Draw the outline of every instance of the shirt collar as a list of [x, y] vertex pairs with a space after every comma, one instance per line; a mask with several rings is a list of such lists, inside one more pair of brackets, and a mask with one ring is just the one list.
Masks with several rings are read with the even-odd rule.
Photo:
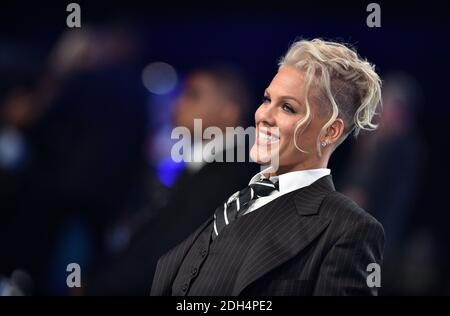
[[[324, 176], [331, 174], [331, 170], [327, 168], [318, 168], [316, 169], [310, 169], [290, 172], [276, 176], [270, 177], [270, 181], [274, 181], [278, 180], [279, 184], [279, 192], [283, 194], [308, 186]], [[252, 184], [264, 178], [268, 178], [264, 175], [271, 171], [270, 167], [258, 173], [250, 180], [249, 184]]]

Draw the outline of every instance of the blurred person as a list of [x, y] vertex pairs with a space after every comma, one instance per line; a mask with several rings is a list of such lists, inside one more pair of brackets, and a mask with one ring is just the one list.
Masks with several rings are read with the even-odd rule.
[[[422, 190], [424, 164], [426, 160], [424, 142], [416, 123], [416, 117], [423, 98], [420, 87], [413, 77], [405, 73], [397, 72], [388, 74], [384, 83], [383, 96], [383, 112], [379, 120], [380, 130], [370, 135], [362, 135], [365, 141], [356, 144], [351, 154], [352, 158], [342, 184], [345, 192], [377, 218], [383, 224], [388, 239], [385, 256], [385, 279], [386, 285], [383, 289], [386, 294], [405, 293], [410, 293], [408, 280], [404, 279], [398, 280], [398, 270], [411, 270], [402, 266], [402, 256], [406, 255], [406, 248], [412, 241], [419, 239], [407, 235], [416, 233], [410, 226], [413, 222], [415, 207], [419, 200], [418, 192]], [[434, 270], [435, 266], [421, 267], [426, 270]], [[425, 223], [421, 218], [419, 226]], [[429, 274], [422, 273], [422, 278]], [[418, 247], [416, 254], [420, 256]], [[428, 262], [435, 262], [431, 258]], [[416, 287], [415, 292], [420, 293]]]
[[141, 175], [146, 168], [144, 152], [147, 118], [144, 88], [141, 83], [138, 51], [131, 31], [125, 28], [107, 25], [103, 27], [96, 27], [64, 32], [44, 62], [43, 71], [22, 99], [7, 103], [2, 112], [2, 120], [25, 131], [30, 153], [29, 165], [11, 207], [6, 212], [11, 215], [1, 232], [1, 247], [7, 259], [3, 262], [6, 276], [17, 268], [27, 270], [36, 286], [34, 294], [68, 294], [65, 269], [68, 263], [77, 262], [88, 271], [90, 265], [104, 255], [106, 250], [104, 236], [109, 227], [125, 210], [132, 190], [138, 187]]
[[327, 163], [334, 150], [352, 133], [376, 128], [372, 121], [381, 97], [381, 82], [372, 65], [359, 57], [355, 51], [342, 44], [315, 39], [296, 41], [281, 61], [277, 73], [265, 91], [262, 103], [255, 114], [257, 137], [251, 151], [252, 158], [262, 165], [269, 157], [278, 156], [279, 166], [271, 165], [251, 178], [248, 186], [210, 209], [210, 218], [180, 244], [160, 258], [152, 285], [151, 295], [197, 296], [202, 295], [222, 296], [231, 295], [376, 295], [378, 288], [367, 286], [368, 264], [382, 264], [384, 233], [381, 224], [349, 198], [335, 190]]
[[[17, 241], [16, 232], [20, 228], [11, 224], [16, 220], [18, 210], [16, 206], [21, 198], [21, 193], [31, 165], [32, 143], [30, 139], [30, 124], [33, 120], [31, 113], [36, 104], [34, 96], [35, 87], [41, 76], [43, 65], [39, 62], [39, 58], [32, 54], [24, 53], [25, 57], [17, 53], [20, 57], [10, 59], [7, 66], [0, 69], [3, 78], [8, 78], [0, 82], [0, 204], [0, 245], [2, 261], [0, 259], [0, 275], [11, 276], [17, 265], [16, 254], [11, 249]], [[14, 52], [18, 48], [12, 45], [5, 48]]]
[[[186, 161], [184, 169], [178, 177], [169, 194], [167, 205], [159, 211], [157, 216], [142, 224], [138, 231], [130, 241], [128, 249], [111, 260], [99, 265], [87, 284], [87, 295], [148, 295], [158, 258], [165, 252], [188, 236], [190, 232], [203, 222], [218, 203], [238, 188], [246, 183], [248, 177], [258, 170], [257, 164], [249, 163], [249, 158], [247, 154], [246, 162]], [[227, 64], [214, 64], [201, 67], [189, 73], [185, 79], [180, 95], [175, 105], [173, 116], [174, 127], [185, 127], [194, 135], [194, 119], [202, 119], [202, 132], [209, 127], [216, 127], [223, 131], [228, 127], [245, 126], [251, 101], [251, 96], [244, 76], [237, 68]], [[226, 156], [227, 152], [236, 153], [239, 147], [247, 152], [245, 144], [236, 142], [233, 147], [227, 143], [215, 153], [216, 157]], [[192, 153], [201, 151], [207, 141], [202, 138], [199, 142], [192, 144]]]

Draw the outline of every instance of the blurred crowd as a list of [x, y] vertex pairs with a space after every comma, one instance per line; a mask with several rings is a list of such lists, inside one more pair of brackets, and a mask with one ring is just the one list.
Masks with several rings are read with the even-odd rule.
[[[259, 167], [251, 163], [174, 163], [170, 161], [170, 131], [173, 126], [186, 126], [193, 132], [193, 118], [202, 118], [204, 127], [250, 126], [258, 103], [256, 96], [262, 94], [249, 83], [252, 74], [245, 73], [238, 63], [229, 61], [206, 64], [181, 72], [173, 90], [157, 95], [147, 90], [142, 81], [143, 67], [150, 62], [142, 46], [143, 39], [126, 27], [111, 24], [64, 32], [42, 56], [33, 56], [26, 48], [3, 44], [2, 49], [12, 56], [7, 64], [1, 64], [0, 91], [0, 294], [49, 295], [148, 295], [157, 259], [201, 224], [222, 200], [246, 184]], [[447, 247], [436, 223], [429, 219], [424, 222], [421, 212], [432, 212], [424, 208], [431, 191], [426, 189], [429, 158], [429, 148], [418, 121], [427, 101], [418, 79], [406, 72], [393, 69], [383, 74], [383, 109], [378, 117], [379, 130], [371, 134], [362, 134], [339, 149], [331, 163], [332, 172], [338, 189], [350, 196], [384, 225], [387, 237], [381, 295], [450, 294]], [[82, 268], [82, 288], [66, 287], [66, 265], [77, 262]], [[224, 147], [221, 155], [234, 148]]]

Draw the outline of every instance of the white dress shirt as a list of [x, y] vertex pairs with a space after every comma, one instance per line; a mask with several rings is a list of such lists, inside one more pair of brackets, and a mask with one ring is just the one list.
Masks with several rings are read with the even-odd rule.
[[[319, 179], [331, 173], [330, 169], [324, 168], [320, 168], [316, 169], [311, 169], [291, 172], [268, 178], [272, 181], [278, 180], [279, 184], [279, 191], [274, 191], [271, 195], [259, 198], [254, 201], [250, 206], [242, 215], [252, 212], [283, 195], [293, 191], [310, 185]], [[267, 178], [264, 174], [270, 173], [270, 167], [258, 173], [250, 180], [249, 185], [254, 183], [259, 180], [263, 178]]]

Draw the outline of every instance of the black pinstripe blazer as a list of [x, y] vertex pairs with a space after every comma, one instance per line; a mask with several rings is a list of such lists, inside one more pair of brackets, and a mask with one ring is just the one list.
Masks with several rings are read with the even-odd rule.
[[[377, 295], [377, 288], [367, 286], [368, 265], [372, 263], [381, 264], [384, 245], [384, 232], [381, 224], [347, 197], [335, 190], [331, 176], [325, 176], [308, 186], [284, 195], [251, 213], [241, 217], [230, 225], [236, 228], [235, 238], [231, 238], [223, 251], [227, 252], [225, 259], [208, 268], [201, 269], [208, 277], [201, 280], [203, 292], [190, 293], [194, 295]], [[171, 295], [173, 282], [187, 253], [200, 234], [206, 230], [211, 231], [212, 217], [183, 242], [159, 259], [150, 295]], [[239, 265], [232, 275], [227, 272], [232, 265]]]

